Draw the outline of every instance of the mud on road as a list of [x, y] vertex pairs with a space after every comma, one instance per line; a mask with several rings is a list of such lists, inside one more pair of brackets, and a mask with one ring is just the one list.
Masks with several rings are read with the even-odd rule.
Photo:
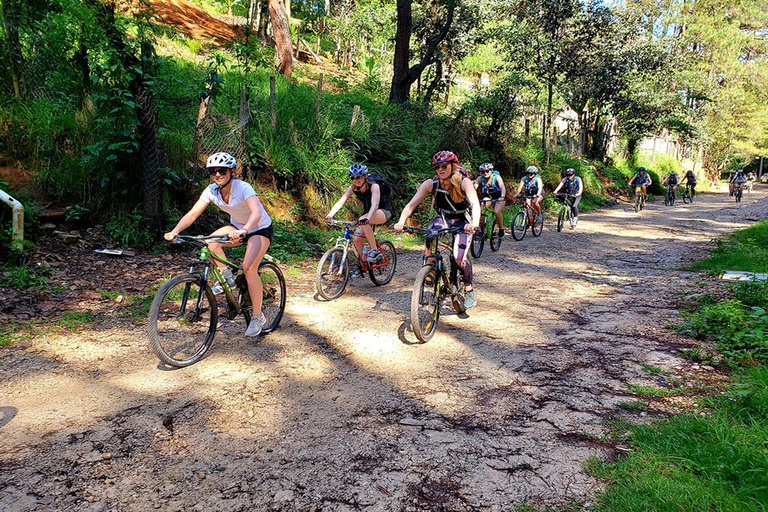
[[[487, 250], [474, 266], [479, 305], [465, 318], [445, 315], [433, 340], [420, 345], [407, 327], [411, 290], [421, 255], [402, 254], [392, 283], [375, 289], [367, 279], [355, 280], [340, 299], [329, 303], [316, 300], [310, 274], [288, 278], [288, 306], [280, 329], [256, 341], [244, 339], [242, 322], [223, 320], [209, 357], [189, 368], [171, 371], [160, 366], [148, 347], [145, 325], [103, 325], [77, 332], [48, 333], [29, 344], [0, 350], [0, 510], [396, 510], [508, 510], [525, 503], [538, 507], [589, 504], [602, 485], [582, 470], [588, 457], [615, 457], [615, 447], [601, 442], [608, 429], [606, 418], [621, 416], [642, 422], [676, 406], [668, 401], [640, 413], [619, 406], [637, 398], [627, 394], [630, 384], [659, 385], [659, 378], [643, 371], [642, 365], [660, 366], [682, 385], [694, 387], [717, 377], [716, 370], [679, 358], [675, 349], [691, 343], [667, 327], [677, 322], [677, 305], [706, 279], [683, 268], [712, 246], [711, 239], [768, 216], [767, 192], [760, 186], [738, 206], [723, 193], [702, 195], [695, 204], [665, 208], [659, 200], [637, 215], [626, 203], [583, 215], [577, 230], [557, 233], [550, 219], [542, 236], [517, 242], [507, 235], [498, 254]], [[186, 256], [172, 262], [182, 272]]]

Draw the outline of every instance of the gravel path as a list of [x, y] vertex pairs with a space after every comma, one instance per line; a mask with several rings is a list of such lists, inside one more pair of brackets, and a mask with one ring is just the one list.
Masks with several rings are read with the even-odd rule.
[[711, 247], [710, 239], [768, 217], [767, 188], [759, 187], [738, 206], [723, 193], [702, 195], [695, 204], [666, 208], [658, 200], [636, 215], [626, 203], [584, 215], [577, 230], [557, 233], [550, 219], [541, 237], [515, 242], [508, 234], [499, 253], [486, 252], [474, 263], [479, 305], [465, 318], [443, 315], [436, 336], [426, 344], [418, 344], [407, 328], [411, 289], [421, 255], [401, 253], [395, 278], [386, 287], [374, 288], [366, 278], [354, 281], [340, 299], [329, 303], [316, 300], [309, 276], [289, 277], [289, 303], [280, 329], [256, 342], [242, 338], [243, 324], [224, 320], [209, 357], [186, 370], [165, 371], [148, 350], [144, 326], [97, 329], [38, 337], [32, 345], [0, 350], [0, 510], [364, 510], [507, 510], [524, 503], [539, 507], [589, 503], [602, 484], [581, 469], [588, 457], [614, 457], [616, 448], [602, 442], [608, 417], [625, 416], [642, 422], [659, 411], [629, 411], [618, 406], [636, 398], [626, 392], [631, 384], [656, 385], [660, 379], [643, 371], [641, 365], [659, 366], [687, 383], [692, 372], [705, 379], [716, 371], [676, 357], [673, 349], [690, 342], [665, 327], [674, 321], [678, 301], [697, 290], [699, 275], [682, 269]]

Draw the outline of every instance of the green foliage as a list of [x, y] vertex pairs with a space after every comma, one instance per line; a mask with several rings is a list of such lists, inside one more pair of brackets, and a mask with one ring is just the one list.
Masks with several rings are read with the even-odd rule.
[[47, 285], [47, 279], [45, 276], [45, 272], [41, 269], [37, 271], [31, 270], [25, 265], [13, 266], [0, 267], [0, 287], [12, 287], [22, 289], [33, 287], [43, 287]]
[[722, 272], [729, 270], [756, 272], [768, 272], [768, 221], [761, 221], [746, 229], [738, 231], [717, 241], [717, 247], [711, 253], [710, 257], [691, 264], [691, 269], [701, 269], [713, 272]]
[[683, 331], [697, 339], [705, 339], [709, 334], [721, 338], [732, 338], [738, 333], [743, 330], [747, 315], [744, 305], [739, 300], [728, 300], [704, 306], [699, 310], [692, 314], [690, 319], [683, 325]]
[[614, 462], [590, 461], [586, 470], [594, 477], [609, 479], [611, 483], [598, 501], [597, 512], [617, 511], [680, 510], [759, 511], [768, 500], [768, 454], [764, 447], [768, 427], [768, 367], [754, 367], [738, 376], [735, 384], [728, 394], [711, 399], [711, 411], [705, 416], [686, 414], [674, 416], [670, 420], [649, 425], [624, 425], [622, 431], [629, 431], [628, 441], [633, 448], [629, 455]]
[[106, 234], [122, 247], [139, 248], [145, 249], [154, 246], [158, 241], [153, 238], [152, 234], [147, 228], [145, 217], [137, 207], [134, 211], [128, 212], [121, 210], [117, 210], [109, 219], [105, 227]]
[[314, 257], [319, 257], [329, 246], [329, 240], [334, 237], [326, 230], [313, 229], [302, 223], [292, 223], [276, 221], [272, 224], [274, 228], [274, 236], [268, 252], [280, 261], [290, 264]]

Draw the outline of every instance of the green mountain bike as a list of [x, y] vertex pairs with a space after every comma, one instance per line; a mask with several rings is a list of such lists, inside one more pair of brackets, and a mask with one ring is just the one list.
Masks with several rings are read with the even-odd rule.
[[487, 198], [482, 200], [483, 208], [478, 229], [473, 236], [470, 250], [473, 257], [478, 258], [481, 256], [484, 249], [485, 241], [488, 240], [491, 250], [495, 252], [500, 249], [502, 238], [499, 234], [494, 209], [499, 199], [492, 200]]
[[[224, 244], [232, 244], [228, 236], [185, 236], [177, 235], [173, 243], [189, 242], [200, 247], [198, 259], [190, 263], [189, 273], [173, 277], [160, 287], [151, 305], [148, 320], [148, 331], [151, 347], [161, 362], [174, 367], [186, 367], [202, 359], [212, 345], [218, 325], [219, 309], [216, 296], [208, 282], [209, 275], [222, 286], [226, 306], [225, 315], [230, 321], [242, 314], [246, 327], [252, 318], [251, 303], [245, 276], [238, 264], [220, 258], [209, 249], [207, 244], [213, 242]], [[267, 320], [261, 334], [266, 334], [274, 330], [279, 324], [284, 312], [286, 300], [286, 284], [280, 268], [266, 256], [257, 269], [263, 285], [263, 300], [262, 311]], [[223, 263], [230, 268], [235, 276], [235, 286], [230, 288], [215, 262]]]

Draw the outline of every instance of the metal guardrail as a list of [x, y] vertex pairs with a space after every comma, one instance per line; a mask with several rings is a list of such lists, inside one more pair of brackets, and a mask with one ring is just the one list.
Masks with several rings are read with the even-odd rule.
[[24, 208], [22, 204], [4, 191], [0, 189], [0, 200], [12, 208], [13, 212], [12, 221], [12, 239], [14, 244], [19, 243], [24, 240]]

